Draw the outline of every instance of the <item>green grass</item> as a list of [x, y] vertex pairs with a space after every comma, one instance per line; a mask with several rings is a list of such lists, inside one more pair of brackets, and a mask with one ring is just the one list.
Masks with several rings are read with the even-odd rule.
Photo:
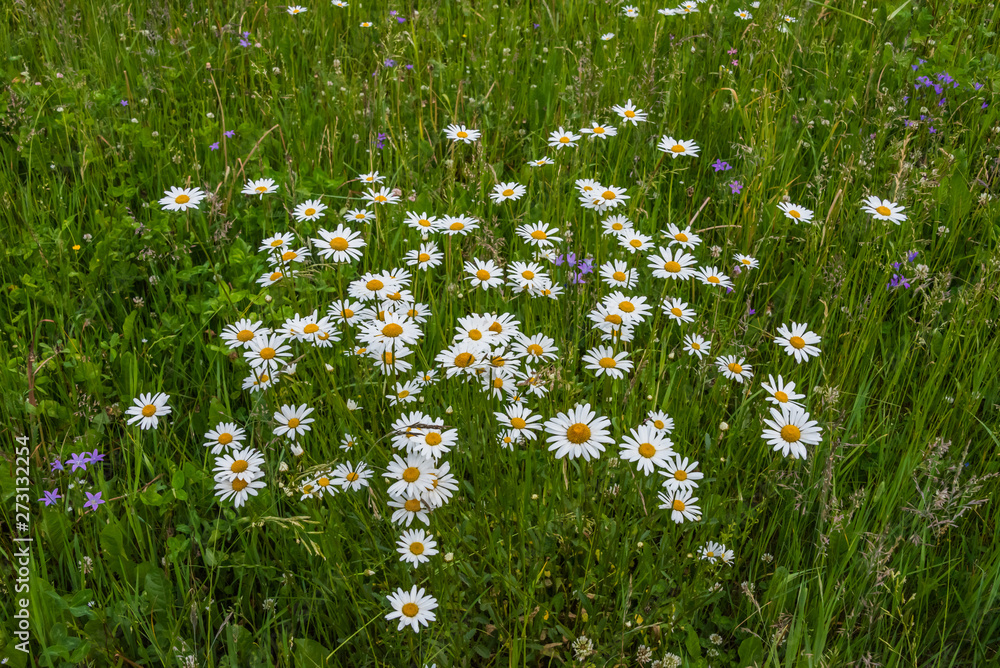
[[[606, 2], [417, 3], [314, 2], [298, 17], [263, 2], [14, 3], [0, 9], [4, 91], [0, 105], [3, 362], [3, 524], [15, 526], [15, 435], [30, 437], [32, 652], [15, 652], [13, 607], [5, 606], [0, 642], [9, 665], [77, 666], [220, 666], [502, 666], [574, 663], [573, 641], [584, 635], [595, 643], [594, 666], [634, 666], [640, 644], [694, 667], [992, 666], [1000, 659], [1000, 527], [992, 497], [997, 488], [1000, 286], [996, 27], [1000, 11], [985, 2], [762, 2], [749, 23], [736, 18], [732, 1], [667, 18], [643, 1], [637, 20]], [[414, 371], [432, 368], [462, 315], [511, 311], [527, 334], [546, 333], [559, 348], [548, 395], [527, 402], [546, 419], [584, 402], [611, 419], [615, 443], [598, 461], [556, 460], [541, 441], [501, 450], [494, 413], [504, 406], [456, 377], [425, 389], [420, 409], [459, 429], [459, 447], [446, 458], [461, 485], [453, 501], [430, 515], [440, 554], [416, 569], [398, 561], [382, 471], [392, 456], [387, 433], [401, 411], [383, 397], [392, 385], [367, 362], [342, 353], [358, 339], [349, 332], [335, 348], [294, 347], [298, 370], [262, 394], [241, 390], [248, 367], [217, 335], [241, 316], [274, 325], [339, 300], [359, 273], [400, 267], [420, 235], [401, 224], [407, 210], [475, 216], [484, 229], [440, 243], [448, 262], [415, 278], [414, 297], [432, 310], [412, 359]], [[636, 369], [621, 381], [596, 380], [580, 359], [598, 340], [586, 315], [608, 291], [595, 274], [554, 301], [471, 289], [461, 272], [463, 259], [527, 260], [515, 227], [540, 220], [564, 231], [559, 251], [637, 265], [654, 312], [626, 347]], [[704, 230], [697, 263], [731, 270], [733, 253], [753, 254], [761, 267], [735, 277], [732, 295], [698, 284], [660, 281], [601, 232], [601, 217], [578, 206], [573, 182], [583, 177], [628, 188], [626, 215], [659, 246], [669, 223]], [[255, 281], [268, 267], [257, 247], [267, 235], [290, 230], [301, 244], [363, 202], [357, 175], [373, 168], [405, 196], [365, 228], [366, 254], [355, 265], [310, 264], [297, 279], [261, 289]], [[702, 521], [677, 525], [658, 506], [659, 481], [616, 459], [620, 438], [656, 408], [675, 418], [674, 449], [700, 462]], [[238, 511], [214, 498], [211, 456], [201, 436], [223, 418], [240, 423], [264, 455], [267, 487]], [[779, 373], [795, 382], [824, 437], [805, 460], [783, 459], [760, 438], [767, 405], [759, 382]], [[306, 473], [350, 457], [376, 468], [370, 492], [299, 501], [295, 489]], [[387, 594], [415, 583], [438, 599], [437, 620], [417, 635], [384, 620]], [[274, 410], [292, 402], [317, 409], [300, 459], [272, 431]], [[781, 323], [805, 322], [822, 337], [822, 356], [799, 366], [772, 341]], [[140, 392], [169, 393], [173, 413], [153, 432], [126, 425], [124, 411]], [[618, 136], [555, 152], [545, 140], [559, 125], [576, 131], [595, 119], [618, 126]], [[160, 210], [162, 190], [185, 184], [216, 194], [189, 215]], [[899, 226], [872, 220], [859, 206], [870, 193], [905, 205], [908, 219]], [[745, 356], [755, 373], [748, 385], [724, 380], [710, 361], [722, 353]], [[49, 463], [86, 448], [108, 456], [85, 472], [51, 472]], [[682, 297], [699, 313], [694, 324], [670, 324], [657, 306], [663, 295]], [[699, 142], [699, 158], [668, 160], [655, 146], [663, 134]], [[518, 181], [529, 188], [523, 200], [496, 206], [486, 197], [497, 181]], [[736, 550], [733, 567], [700, 562], [696, 551], [710, 539]], [[624, 127], [609, 108], [630, 98], [650, 115], [645, 124]], [[815, 211], [814, 225], [793, 225], [775, 206], [785, 197]], [[319, 222], [296, 223], [290, 209], [310, 197], [331, 207]], [[262, 199], [239, 194], [247, 178], [276, 178], [281, 190]], [[681, 349], [684, 333], [702, 333], [713, 353], [700, 363]], [[452, 144], [442, 131], [454, 121], [484, 132], [473, 145]], [[939, 94], [914, 84], [943, 71], [960, 84]], [[84, 488], [110, 500], [96, 512], [82, 512]], [[47, 509], [32, 500], [57, 486], [67, 498]], [[13, 598], [14, 570], [4, 568], [4, 600]], [[352, 454], [337, 447], [344, 432], [357, 437]], [[525, 163], [545, 154], [557, 165], [533, 169]], [[798, 18], [785, 35], [776, 29], [784, 13]], [[885, 287], [901, 271], [911, 287]], [[13, 555], [12, 527], [0, 544]]]

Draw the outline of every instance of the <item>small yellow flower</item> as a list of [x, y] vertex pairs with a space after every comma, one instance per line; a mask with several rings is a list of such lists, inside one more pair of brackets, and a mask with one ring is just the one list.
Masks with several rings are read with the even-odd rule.
[[79, 244], [74, 244], [71, 248], [75, 251], [79, 251], [81, 247]]

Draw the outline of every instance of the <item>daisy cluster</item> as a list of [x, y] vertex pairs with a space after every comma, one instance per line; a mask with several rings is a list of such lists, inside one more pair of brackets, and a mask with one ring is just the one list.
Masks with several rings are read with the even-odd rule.
[[[398, 557], [415, 568], [439, 554], [438, 543], [428, 531], [433, 513], [448, 503], [459, 486], [446, 457], [461, 446], [460, 432], [441, 417], [410, 408], [438, 382], [461, 383], [504, 407], [493, 412], [497, 445], [508, 450], [529, 446], [542, 438], [555, 459], [594, 461], [613, 446], [620, 460], [634, 464], [640, 480], [656, 473], [660, 482], [659, 505], [677, 525], [703, 518], [697, 491], [705, 473], [673, 438], [674, 420], [661, 410], [650, 411], [643, 420], [614, 435], [611, 420], [583, 401], [567, 407], [548, 418], [530, 405], [549, 393], [548, 366], [563, 358], [551, 333], [525, 328], [515, 311], [490, 310], [460, 315], [447, 345], [422, 357], [434, 360], [438, 368], [414, 372], [415, 353], [423, 341], [432, 306], [416, 300], [414, 285], [421, 273], [437, 269], [451, 254], [431, 237], [465, 236], [480, 227], [480, 221], [466, 214], [436, 216], [408, 210], [401, 223], [421, 233], [420, 245], [403, 253], [402, 265], [358, 273], [327, 307], [265, 326], [263, 322], [244, 318], [226, 326], [221, 337], [232, 350], [241, 351], [249, 369], [242, 388], [252, 393], [267, 391], [295, 369], [294, 348], [330, 348], [348, 339], [345, 354], [364, 360], [383, 378], [388, 406], [401, 412], [384, 435], [395, 452], [382, 474], [392, 523], [399, 528]], [[604, 383], [631, 382], [638, 366], [630, 345], [674, 325], [682, 329], [684, 352], [716, 369], [722, 380], [744, 385], [754, 383], [754, 368], [743, 355], [729, 352], [713, 357], [712, 342], [688, 294], [701, 295], [695, 290], [680, 290], [689, 280], [700, 284], [708, 299], [733, 291], [734, 281], [759, 267], [759, 260], [747, 253], [734, 253], [731, 266], [720, 266], [714, 251], [706, 262], [698, 230], [672, 223], [646, 234], [627, 214], [628, 188], [580, 178], [573, 186], [581, 210], [595, 214], [612, 250], [596, 268], [604, 294], [585, 308], [594, 345], [581, 352], [582, 368]], [[399, 204], [402, 191], [382, 184], [386, 177], [372, 171], [356, 178], [368, 187], [360, 207], [345, 209], [342, 223], [320, 228], [313, 238], [298, 240], [292, 231], [276, 233], [259, 244], [269, 268], [257, 281], [263, 288], [298, 278], [296, 266], [310, 261], [349, 266], [363, 259], [379, 207]], [[506, 258], [473, 256], [459, 265], [472, 292], [494, 292], [514, 309], [518, 299], [559, 299], [565, 291], [552, 270], [568, 257], [562, 246], [569, 233], [553, 223], [521, 223], [514, 232], [521, 245]], [[771, 375], [761, 386], [770, 405], [761, 436], [777, 453], [801, 460], [822, 438], [822, 430], [806, 409], [795, 382]], [[242, 427], [225, 421], [206, 434], [206, 444], [217, 457], [214, 469], [218, 497], [239, 507], [264, 486], [263, 453], [243, 445], [246, 435]], [[320, 466], [297, 482], [301, 500], [368, 489], [376, 472], [369, 463], [360, 460]], [[389, 618], [416, 631], [435, 619], [437, 600], [415, 585], [389, 595]], [[779, 326], [773, 341], [800, 365], [819, 355], [821, 338], [804, 322]], [[301, 440], [311, 428], [313, 407], [283, 405], [274, 414], [274, 436], [287, 440], [294, 455], [302, 455]], [[576, 147], [581, 139], [611, 141], [619, 129], [595, 120], [575, 133], [560, 127], [548, 136], [548, 146], [558, 152]], [[165, 395], [142, 395], [129, 412], [144, 430], [169, 412]], [[698, 159], [701, 149], [695, 141], [663, 135], [655, 148], [672, 159]], [[898, 224], [907, 218], [898, 204], [872, 196], [861, 205], [873, 218]], [[204, 192], [174, 188], [160, 201], [164, 209], [185, 211], [198, 206]], [[513, 181], [499, 181], [488, 196], [495, 207], [526, 197], [529, 188]], [[292, 214], [298, 222], [323, 220], [328, 209], [318, 198], [295, 205]], [[630, 101], [610, 108], [627, 127], [647, 121], [647, 113]], [[814, 212], [798, 204], [780, 202], [777, 213], [797, 224], [813, 222]], [[458, 146], [479, 141], [481, 131], [453, 123], [443, 133]], [[699, 550], [703, 560], [732, 564], [733, 551], [711, 540]], [[273, 179], [249, 180], [242, 192], [262, 198], [279, 190]], [[556, 163], [546, 156], [527, 162], [536, 169]], [[341, 448], [353, 451], [354, 437], [345, 433]], [[697, 12], [696, 2], [680, 6]]]

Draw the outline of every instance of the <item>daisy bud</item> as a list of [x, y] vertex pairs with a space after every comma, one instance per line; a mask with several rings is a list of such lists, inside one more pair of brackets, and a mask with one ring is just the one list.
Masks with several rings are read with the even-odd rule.
[[651, 395], [647, 395], [646, 398], [649, 401], [653, 400], [653, 396]]
[[531, 499], [533, 500], [537, 500], [538, 498], [538, 494], [532, 494]]
[[675, 355], [674, 352], [670, 352], [668, 355], [668, 359], [671, 360], [675, 359]]
[[371, 576], [375, 574], [375, 572], [374, 571], [370, 569], [366, 569], [363, 573], [367, 576]]
[[644, 543], [641, 541], [640, 540], [637, 544], [637, 548], [640, 549], [641, 549], [644, 547]]
[[452, 406], [449, 405], [445, 410], [446, 414], [450, 415], [454, 413]]
[[445, 562], [449, 562], [453, 561], [454, 556], [452, 552], [449, 552], [445, 554], [443, 558]]
[[265, 295], [265, 301], [269, 303], [272, 301], [272, 297], [269, 295]]
[[283, 473], [288, 471], [288, 466], [286, 462], [282, 461], [279, 465], [279, 472]]
[[730, 428], [729, 427], [728, 423], [724, 422], [720, 422], [719, 429], [722, 431], [726, 431]]
[[426, 242], [429, 238], [427, 234], [425, 233], [421, 235], [421, 241]]
[[290, 446], [291, 452], [297, 457], [301, 457], [304, 453], [304, 449], [297, 444], [292, 443]]

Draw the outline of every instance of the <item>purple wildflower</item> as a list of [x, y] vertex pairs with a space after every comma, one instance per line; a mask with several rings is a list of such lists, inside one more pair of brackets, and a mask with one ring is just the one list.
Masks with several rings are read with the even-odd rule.
[[731, 194], [740, 194], [742, 188], [742, 184], [738, 181], [733, 181], [729, 186], [731, 189]]
[[384, 60], [384, 66], [388, 68], [393, 67], [397, 64], [395, 60], [390, 58], [388, 58]]
[[102, 499], [103, 492], [99, 492], [96, 494], [92, 494], [86, 491], [87, 501], [84, 505], [84, 507], [91, 507], [95, 511], [98, 509], [99, 505], [104, 504], [106, 501]]
[[402, 17], [397, 17], [397, 23], [401, 24], [406, 22], [406, 19]]
[[219, 149], [219, 144], [221, 144], [217, 141], [209, 146], [210, 150], [214, 151]]
[[38, 499], [38, 501], [43, 501], [46, 507], [55, 504], [58, 499], [63, 498], [59, 493], [59, 489], [57, 487], [55, 490], [43, 492], [43, 497]]
[[235, 134], [235, 131], [234, 131], [229, 130], [224, 132], [224, 136], [228, 138], [232, 138]]
[[749, 306], [748, 307], [748, 315], [751, 316], [756, 314], [756, 310]]
[[125, 107], [129, 104], [127, 100], [123, 99], [120, 102], [121, 106]]
[[718, 159], [711, 165], [715, 172], [726, 171], [732, 169], [731, 165], [724, 161]]
[[907, 262], [912, 262], [917, 258], [919, 254], [918, 251], [912, 251], [907, 254]]
[[736, 54], [737, 53], [737, 49], [736, 48], [732, 48], [728, 50], [727, 49], [727, 54], [732, 55]]
[[90, 464], [89, 453], [85, 452], [81, 452], [79, 453], [73, 453], [66, 463], [67, 464], [72, 466], [71, 472], [74, 472], [79, 469], [86, 470], [87, 464]]
[[413, 69], [413, 65], [411, 64], [406, 64], [405, 67], [407, 70], [411, 70]]
[[581, 261], [579, 265], [579, 269], [581, 274], [588, 274], [593, 272], [593, 259], [588, 257]]
[[89, 462], [93, 464], [101, 462], [107, 457], [99, 451], [96, 447], [93, 452], [89, 453]]
[[57, 459], [50, 463], [51, 471], [60, 470], [60, 471], [64, 470], [63, 463], [58, 459]]

